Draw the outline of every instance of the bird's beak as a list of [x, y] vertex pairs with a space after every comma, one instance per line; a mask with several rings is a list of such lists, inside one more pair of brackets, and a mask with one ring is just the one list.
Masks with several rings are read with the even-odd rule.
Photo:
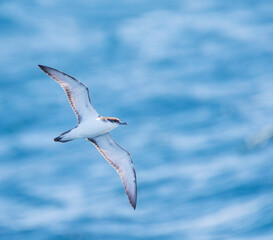
[[121, 122], [120, 125], [129, 125], [125, 122]]

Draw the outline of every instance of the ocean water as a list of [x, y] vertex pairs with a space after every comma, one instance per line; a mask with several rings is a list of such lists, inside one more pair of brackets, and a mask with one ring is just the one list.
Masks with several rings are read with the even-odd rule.
[[[0, 0], [0, 234], [0, 240], [44, 240], [135, 239], [231, 240], [273, 240], [273, 38], [273, 2], [268, 0], [254, 1], [182, 0], [166, 1], [98, 0], [94, 1], [34, 0], [14, 1]], [[130, 206], [118, 175], [90, 143], [82, 139], [64, 144], [52, 142], [55, 137], [76, 125], [76, 119], [60, 86], [38, 69], [37, 64], [47, 65], [61, 70], [79, 79], [89, 87], [93, 104], [101, 115], [117, 117], [129, 125], [113, 130], [112, 135], [118, 143], [132, 153], [138, 181], [138, 200], [135, 212]]]

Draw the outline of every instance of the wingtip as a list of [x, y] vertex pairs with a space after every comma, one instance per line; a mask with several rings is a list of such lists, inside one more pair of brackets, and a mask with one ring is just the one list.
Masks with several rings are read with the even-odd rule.
[[131, 205], [134, 210], [136, 210], [136, 200], [135, 198], [132, 202], [132, 199], [129, 198], [130, 205]]
[[60, 71], [51, 67], [50, 67], [43, 65], [38, 64], [38, 67], [42, 70], [46, 72], [47, 71], [54, 70], [60, 72]]
[[43, 65], [39, 65], [38, 63], [38, 67], [42, 70], [43, 70], [44, 72], [47, 67]]
[[130, 204], [134, 210], [136, 209], [137, 201], [137, 190], [135, 187], [135, 192], [133, 194], [127, 191], [129, 190], [126, 189], [126, 185], [125, 185], [123, 180], [122, 180], [124, 188]]

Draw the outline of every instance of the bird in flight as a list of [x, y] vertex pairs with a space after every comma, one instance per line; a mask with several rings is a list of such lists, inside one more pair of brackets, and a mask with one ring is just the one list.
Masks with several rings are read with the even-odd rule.
[[114, 141], [110, 134], [110, 131], [121, 125], [127, 125], [127, 122], [121, 122], [118, 118], [110, 117], [104, 117], [100, 116], [92, 105], [90, 100], [88, 88], [82, 83], [73, 77], [67, 74], [53, 68], [41, 65], [38, 65], [40, 69], [61, 85], [65, 92], [78, 121], [78, 126], [63, 133], [53, 140], [57, 142], [66, 142], [77, 139], [85, 138], [90, 141], [117, 172], [120, 176], [131, 206], [135, 209], [136, 208], [137, 192], [136, 173], [130, 153], [124, 149]]

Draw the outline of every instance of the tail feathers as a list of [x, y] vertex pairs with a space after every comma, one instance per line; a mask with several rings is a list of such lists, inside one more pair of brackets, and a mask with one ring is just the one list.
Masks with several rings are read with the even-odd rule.
[[54, 139], [55, 142], [62, 142], [63, 143], [68, 142], [74, 139], [68, 139], [70, 138], [66, 135], [73, 129], [69, 130], [63, 133], [59, 136], [55, 138]]
[[55, 142], [60, 142], [61, 141], [61, 137], [60, 136], [55, 138], [54, 139]]
[[73, 140], [62, 140], [62, 137], [61, 136], [54, 138], [55, 143], [56, 142], [60, 142], [65, 143], [71, 141]]

